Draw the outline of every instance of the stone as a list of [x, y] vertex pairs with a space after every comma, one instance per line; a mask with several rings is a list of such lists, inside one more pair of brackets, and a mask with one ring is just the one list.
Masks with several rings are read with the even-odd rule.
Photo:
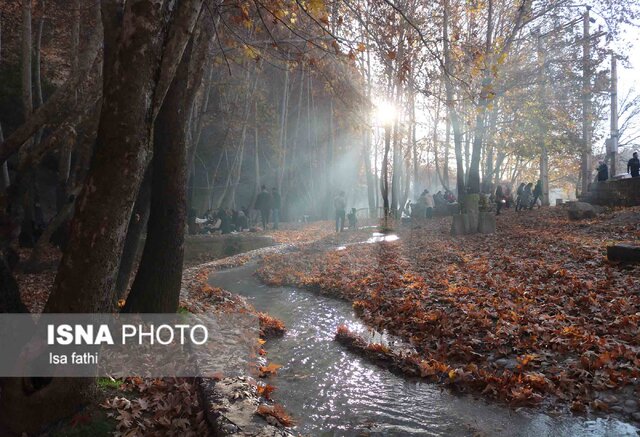
[[464, 214], [468, 217], [466, 231], [467, 234], [474, 234], [478, 232], [479, 220], [479, 212], [477, 211], [470, 211]]
[[636, 263], [640, 262], [640, 245], [638, 245], [627, 243], [619, 243], [607, 247], [607, 258], [609, 261], [620, 262]]
[[482, 234], [490, 234], [495, 233], [496, 229], [496, 218], [493, 212], [480, 212], [479, 216], [478, 227], [478, 232]]
[[517, 359], [502, 358], [497, 360], [496, 359], [495, 363], [497, 366], [502, 367], [508, 370], [513, 370], [517, 367], [518, 363]]
[[579, 220], [586, 219], [595, 218], [597, 214], [596, 208], [592, 205], [588, 203], [584, 202], [572, 202], [568, 209], [568, 217], [572, 220]]
[[454, 214], [452, 217], [451, 236], [458, 236], [463, 235], [467, 233], [468, 223], [468, 216], [465, 214]]
[[637, 410], [638, 410], [638, 403], [637, 401], [632, 399], [629, 399], [624, 402], [624, 406], [625, 410], [630, 411], [628, 412], [633, 412]]
[[563, 204], [563, 199], [558, 198], [557, 200], [556, 198], [556, 206], [564, 205]]

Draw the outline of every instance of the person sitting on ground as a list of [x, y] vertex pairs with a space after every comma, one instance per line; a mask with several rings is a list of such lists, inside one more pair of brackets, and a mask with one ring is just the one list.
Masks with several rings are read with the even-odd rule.
[[246, 212], [246, 207], [243, 206], [238, 212], [238, 223], [237, 230], [241, 231], [249, 228], [249, 225], [247, 216], [245, 210]]
[[230, 211], [220, 208], [219, 216], [221, 220], [220, 230], [222, 234], [227, 234], [231, 233], [234, 229], [232, 221], [232, 216]]
[[446, 189], [445, 196], [444, 196], [446, 201], [449, 203], [454, 203], [457, 201], [456, 197], [453, 193], [453, 192], [448, 189]]
[[435, 207], [445, 206], [448, 202], [445, 198], [444, 193], [443, 195], [442, 191], [439, 191], [433, 196]]
[[349, 223], [349, 229], [352, 230], [356, 230], [357, 228], [357, 221], [356, 208], [352, 208], [350, 212], [350, 213], [347, 214], [347, 218]]
[[633, 156], [628, 162], [627, 168], [627, 172], [630, 173], [632, 178], [640, 177], [640, 161], [638, 158], [638, 153], [634, 152], [632, 156]]
[[608, 180], [609, 177], [608, 172], [608, 168], [607, 164], [603, 161], [600, 161], [597, 170], [597, 181], [600, 182]]

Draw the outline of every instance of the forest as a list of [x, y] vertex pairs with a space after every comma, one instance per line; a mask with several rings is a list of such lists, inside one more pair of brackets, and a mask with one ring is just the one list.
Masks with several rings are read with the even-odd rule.
[[[581, 5], [567, 0], [25, 0], [0, 0], [0, 348], [23, 351], [0, 360], [0, 435], [418, 435], [636, 435], [640, 425], [640, 287], [638, 281], [640, 254], [640, 94], [628, 77], [637, 73], [639, 2], [635, 0], [594, 0]], [[245, 334], [222, 329], [223, 321], [254, 317], [259, 327], [251, 369], [231, 376], [227, 369], [204, 375], [155, 374], [141, 365], [136, 374], [75, 374], [66, 370], [36, 374], [28, 361], [45, 350], [41, 340], [15, 345], [14, 314], [34, 330], [59, 316], [107, 314], [119, 317], [177, 314], [186, 317], [202, 314], [219, 316], [221, 345], [237, 343]], [[433, 405], [433, 418], [415, 405]]]

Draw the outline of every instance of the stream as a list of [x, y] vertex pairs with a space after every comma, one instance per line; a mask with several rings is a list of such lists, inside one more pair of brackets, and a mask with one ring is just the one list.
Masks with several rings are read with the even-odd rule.
[[512, 409], [468, 396], [455, 395], [435, 384], [404, 378], [379, 367], [348, 351], [332, 339], [339, 324], [346, 324], [352, 330], [367, 333], [368, 329], [358, 320], [349, 303], [291, 287], [270, 287], [262, 284], [253, 276], [257, 263], [251, 263], [244, 266], [215, 273], [209, 280], [212, 285], [246, 297], [254, 307], [282, 320], [289, 329], [284, 337], [270, 340], [264, 345], [270, 362], [282, 365], [277, 374], [268, 380], [276, 389], [271, 397], [283, 405], [298, 423], [296, 430], [304, 435], [331, 436], [356, 435], [486, 436], [638, 436], [635, 426], [611, 419], [564, 416], [556, 417], [527, 409]]

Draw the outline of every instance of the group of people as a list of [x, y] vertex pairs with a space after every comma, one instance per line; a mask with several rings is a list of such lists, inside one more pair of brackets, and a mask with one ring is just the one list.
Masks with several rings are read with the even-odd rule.
[[351, 208], [351, 210], [347, 215], [346, 210], [346, 194], [344, 191], [340, 191], [334, 199], [335, 218], [336, 232], [340, 232], [344, 231], [345, 225], [345, 220], [348, 220], [349, 224], [349, 229], [353, 230], [357, 229], [357, 212], [356, 208]]
[[431, 195], [428, 189], [424, 189], [415, 203], [409, 201], [407, 204], [407, 210], [410, 211], [410, 217], [415, 218], [432, 218], [433, 216], [434, 209], [440, 207], [455, 203], [457, 200], [454, 194], [449, 189], [445, 189], [444, 194], [440, 189], [436, 194]]
[[262, 184], [261, 191], [256, 198], [254, 208], [260, 212], [263, 231], [266, 230], [271, 218], [273, 221], [273, 229], [276, 230], [279, 228], [281, 201], [281, 197], [276, 187], [272, 188], [271, 193], [267, 190], [266, 186]]
[[[203, 218], [195, 218], [195, 224], [200, 227], [201, 232], [210, 233], [219, 231], [223, 234], [248, 230], [253, 225], [249, 208], [244, 206], [238, 210], [230, 208], [220, 208], [216, 210], [210, 209], [206, 211]], [[279, 226], [281, 202], [281, 197], [275, 186], [270, 193], [264, 184], [255, 200], [254, 209], [259, 211], [263, 229], [266, 230], [271, 218], [273, 221], [273, 229], [277, 230]]]
[[210, 209], [206, 211], [202, 219], [196, 218], [196, 223], [202, 226], [202, 231], [211, 233], [219, 231], [223, 234], [227, 234], [236, 231], [240, 231], [249, 229], [249, 209], [243, 206], [240, 210], [220, 208], [216, 211]]
[[[634, 152], [631, 159], [628, 160], [627, 165], [627, 173], [631, 175], [632, 178], [640, 177], [640, 160], [638, 157], [638, 153]], [[596, 179], [598, 182], [605, 181], [609, 179], [609, 171], [606, 162], [600, 160], [597, 170], [597, 175]]]
[[540, 205], [539, 201], [541, 201], [543, 192], [542, 181], [539, 179], [534, 186], [531, 182], [527, 183], [523, 182], [517, 187], [515, 203], [514, 200], [511, 191], [508, 187], [504, 188], [500, 185], [497, 186], [492, 199], [496, 205], [496, 215], [500, 214], [503, 208], [510, 208], [514, 202], [516, 212], [525, 209], [531, 210], [535, 205], [541, 206]]

